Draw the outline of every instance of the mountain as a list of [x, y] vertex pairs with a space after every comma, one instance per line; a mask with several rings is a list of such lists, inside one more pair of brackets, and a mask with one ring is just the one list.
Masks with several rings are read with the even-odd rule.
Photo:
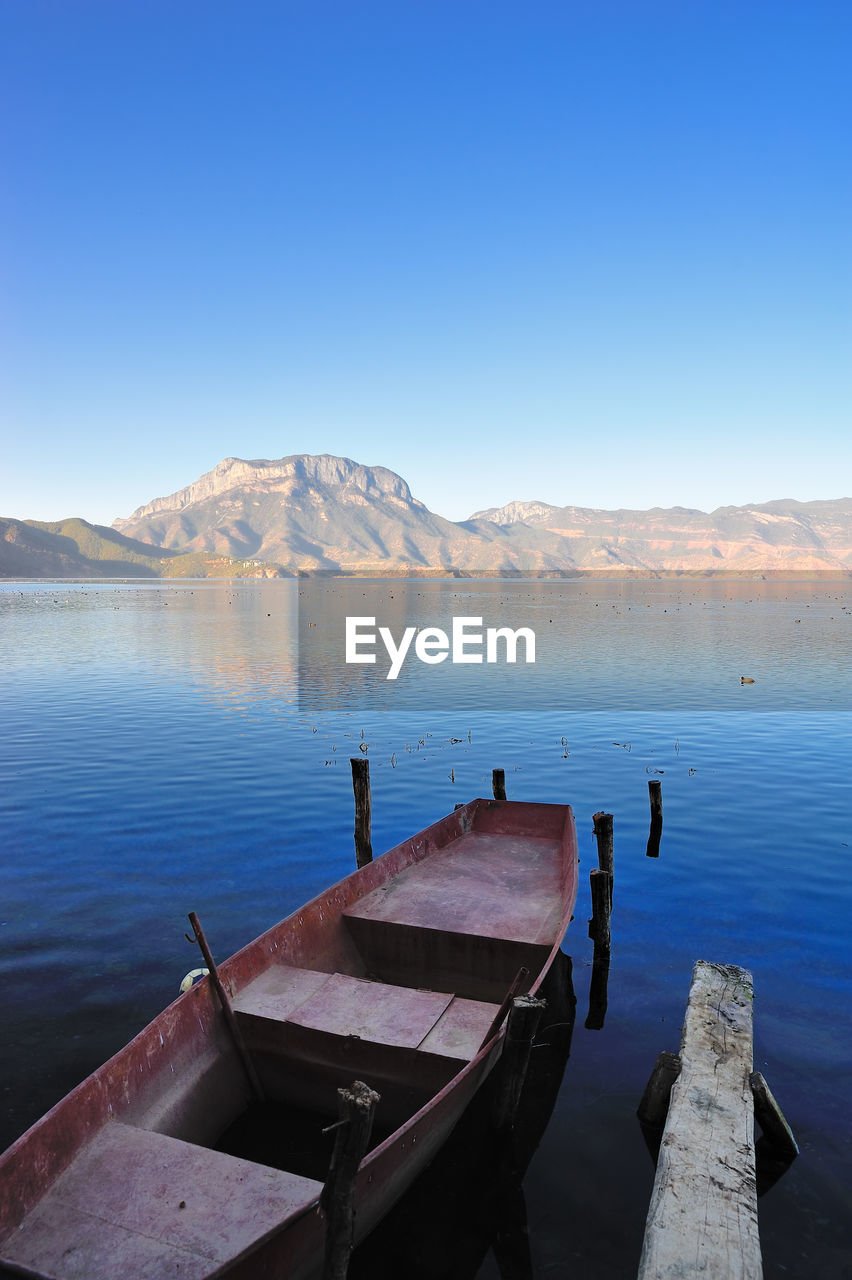
[[181, 576], [193, 577], [272, 576], [307, 571], [366, 573], [451, 571], [466, 573], [637, 571], [646, 573], [725, 570], [732, 572], [790, 571], [852, 573], [852, 498], [803, 503], [790, 499], [705, 512], [686, 508], [611, 511], [522, 500], [476, 512], [468, 521], [452, 522], [430, 511], [394, 471], [334, 456], [302, 454], [276, 460], [227, 458], [193, 483], [171, 495], [154, 499], [108, 528], [77, 519], [54, 523], [0, 519], [0, 577]]
[[806, 502], [784, 499], [763, 504], [721, 507], [711, 513], [685, 508], [610, 511], [569, 506], [561, 508], [539, 502], [513, 502], [486, 514], [517, 535], [519, 523], [527, 524], [529, 538], [535, 537], [540, 546], [549, 534], [563, 540], [565, 555], [584, 567], [612, 567], [669, 571], [726, 569], [739, 571], [792, 569], [801, 571], [852, 570], [852, 499]]
[[117, 531], [164, 548], [254, 558], [296, 569], [361, 571], [406, 566], [422, 569], [454, 565], [497, 568], [503, 558], [491, 554], [491, 539], [433, 513], [413, 497], [406, 482], [392, 471], [329, 455], [294, 455], [273, 461], [228, 458], [196, 482], [170, 496], [156, 499], [135, 511], [129, 518], [113, 522]]
[[486, 521], [502, 525], [508, 525], [517, 523], [534, 524], [544, 522], [559, 508], [551, 504], [537, 501], [513, 501], [503, 506], [496, 508], [489, 508], [475, 513], [469, 517], [469, 521]]
[[413, 496], [406, 482], [392, 471], [326, 455], [291, 455], [275, 461], [229, 458], [180, 492], [153, 500], [113, 526], [122, 533], [160, 548], [277, 563], [288, 570], [369, 571], [448, 568], [469, 572], [553, 571], [629, 569], [650, 571], [852, 570], [852, 500], [806, 503], [784, 500], [757, 506], [720, 508], [711, 514], [685, 508], [607, 511], [539, 502], [515, 502], [478, 512], [458, 524], [433, 513]]

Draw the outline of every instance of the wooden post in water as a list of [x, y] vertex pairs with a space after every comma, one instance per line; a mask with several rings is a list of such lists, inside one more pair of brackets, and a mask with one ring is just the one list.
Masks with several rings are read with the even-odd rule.
[[637, 1109], [637, 1114], [642, 1124], [660, 1126], [664, 1124], [668, 1110], [672, 1086], [680, 1073], [681, 1063], [679, 1055], [666, 1051], [661, 1051]]
[[350, 1087], [338, 1089], [340, 1119], [328, 1173], [320, 1199], [320, 1207], [326, 1218], [326, 1236], [322, 1280], [346, 1280], [349, 1260], [354, 1243], [355, 1201], [355, 1183], [360, 1164], [368, 1149], [375, 1108], [381, 1096], [361, 1081], [355, 1081]]
[[613, 815], [599, 811], [593, 815], [594, 832], [596, 837], [599, 868], [609, 873], [610, 879], [610, 908], [611, 910], [614, 876], [614, 858]]
[[585, 1025], [586, 1029], [599, 1030], [603, 1028], [607, 1006], [607, 995], [611, 945], [610, 917], [612, 898], [612, 873], [599, 867], [590, 870], [590, 881], [592, 904], [592, 917], [588, 923], [588, 935], [594, 942], [593, 962], [589, 993], [589, 1010]]
[[750, 1084], [752, 1061], [753, 984], [751, 975], [740, 967], [698, 961], [694, 968], [682, 1037], [680, 1075], [672, 1086], [638, 1273], [639, 1280], [657, 1280], [711, 1276], [726, 1280], [761, 1280], [762, 1268], [758, 1226], [752, 1091]]
[[547, 1003], [548, 1009], [545, 1029], [548, 1044], [564, 1043], [566, 1047], [565, 1055], [566, 1061], [572, 1037], [576, 1018], [577, 999], [573, 983], [573, 962], [571, 957], [561, 950], [558, 951], [539, 991]]
[[754, 1100], [755, 1116], [762, 1130], [764, 1137], [780, 1160], [790, 1162], [799, 1155], [799, 1148], [792, 1131], [766, 1081], [761, 1072], [755, 1070], [750, 1077], [750, 1083]]
[[505, 801], [507, 798], [505, 784], [505, 770], [496, 768], [492, 770], [492, 788], [494, 799]]
[[512, 1127], [528, 1067], [533, 1039], [546, 1003], [544, 1000], [528, 995], [513, 998], [507, 1025], [505, 1041], [500, 1063], [499, 1087], [495, 1105], [495, 1126], [498, 1131], [503, 1131]]
[[659, 857], [663, 821], [661, 783], [658, 779], [651, 779], [648, 783], [650, 807], [651, 812], [649, 836], [646, 849], [646, 857]]
[[584, 1025], [587, 1030], [601, 1030], [604, 1026], [608, 1003], [608, 982], [610, 962], [610, 951], [596, 943], [594, 947], [592, 969], [589, 988], [589, 1004], [587, 1017]]
[[366, 757], [350, 758], [355, 804], [355, 822], [354, 837], [357, 867], [360, 868], [372, 861], [373, 854], [371, 840], [371, 793], [369, 767], [369, 761]]
[[592, 917], [589, 922], [588, 934], [594, 941], [596, 946], [609, 953], [611, 946], [610, 916], [612, 891], [612, 873], [600, 868], [595, 868], [590, 871], [590, 881], [592, 905]]

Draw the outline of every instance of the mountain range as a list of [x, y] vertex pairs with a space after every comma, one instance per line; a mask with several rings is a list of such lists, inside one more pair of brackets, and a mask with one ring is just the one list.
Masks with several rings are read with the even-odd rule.
[[49, 522], [0, 519], [0, 576], [17, 578], [87, 576], [277, 576], [301, 572], [384, 573], [453, 571], [463, 573], [638, 571], [646, 573], [725, 570], [740, 573], [783, 571], [852, 573], [852, 498], [802, 503], [790, 499], [705, 512], [686, 508], [610, 511], [525, 500], [479, 511], [456, 523], [434, 513], [413, 496], [407, 483], [391, 470], [325, 454], [301, 454], [270, 461], [228, 458], [184, 489], [149, 502], [109, 528], [78, 519]]

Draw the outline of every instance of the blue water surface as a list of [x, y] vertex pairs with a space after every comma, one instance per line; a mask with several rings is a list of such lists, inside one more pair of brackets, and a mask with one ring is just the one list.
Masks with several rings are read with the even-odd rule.
[[[226, 956], [353, 866], [350, 756], [366, 755], [372, 767], [374, 849], [384, 850], [475, 795], [490, 794], [492, 767], [504, 768], [509, 798], [572, 803], [580, 838], [581, 892], [564, 948], [572, 956], [579, 1016], [554, 1116], [524, 1182], [535, 1274], [628, 1275], [635, 1272], [654, 1171], [634, 1111], [659, 1050], [677, 1048], [693, 962], [699, 958], [745, 965], [755, 981], [755, 1057], [800, 1140], [801, 1156], [759, 1203], [766, 1276], [850, 1277], [852, 1037], [850, 743], [849, 595], [835, 582], [738, 596], [738, 638], [759, 678], [743, 687], [733, 657], [723, 704], [713, 709], [721, 668], [696, 652], [689, 669], [704, 709], [675, 705], [665, 664], [642, 663], [643, 690], [658, 680], [661, 698], [629, 711], [619, 702], [578, 710], [555, 689], [552, 709], [505, 710], [497, 692], [462, 710], [329, 708], [320, 691], [298, 700], [297, 583], [74, 583], [0, 584], [0, 745], [4, 782], [0, 798], [0, 975], [2, 979], [2, 1146], [8, 1143], [175, 997], [182, 976], [201, 961], [184, 936], [187, 911], [197, 910], [218, 958]], [[601, 808], [614, 814], [616, 871], [612, 953], [605, 1024], [597, 1031], [583, 1026], [591, 971], [588, 872], [596, 862], [591, 816]], [[700, 583], [663, 605], [650, 589], [642, 627], [645, 658], [671, 645], [668, 608], [703, 609]], [[664, 827], [659, 859], [646, 858], [649, 778], [662, 781]], [[771, 669], [795, 690], [797, 669], [815, 695], [779, 707], [761, 694]], [[706, 608], [726, 606], [716, 582], [706, 589]], [[641, 606], [642, 584], [633, 583], [629, 607]], [[610, 610], [625, 590], [607, 583]], [[499, 1275], [490, 1255], [478, 1275]]]

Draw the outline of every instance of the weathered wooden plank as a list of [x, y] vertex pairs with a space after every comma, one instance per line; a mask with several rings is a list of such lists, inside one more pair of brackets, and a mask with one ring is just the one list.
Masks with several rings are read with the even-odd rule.
[[639, 1269], [639, 1280], [684, 1280], [697, 1275], [716, 1280], [762, 1280], [762, 1267], [757, 1221], [753, 1100], [750, 1083], [753, 1061], [753, 987], [751, 974], [739, 967], [698, 961], [694, 968], [682, 1038], [680, 1075], [672, 1086], [670, 1105], [662, 1140]]

